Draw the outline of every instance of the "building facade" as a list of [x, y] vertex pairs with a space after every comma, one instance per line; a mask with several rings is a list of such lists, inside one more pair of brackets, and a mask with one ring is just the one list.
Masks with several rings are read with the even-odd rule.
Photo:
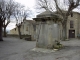
[[23, 35], [27, 35], [25, 34], [30, 35], [31, 35], [31, 40], [35, 40], [35, 38], [36, 26], [35, 21], [31, 20], [24, 20], [21, 27], [21, 34]]
[[[67, 30], [66, 35], [67, 33], [67, 39], [72, 38], [77, 38], [77, 37], [80, 33], [80, 13], [74, 12], [73, 11], [73, 16], [69, 16], [67, 22], [66, 28]], [[62, 24], [60, 22], [60, 27], [61, 25], [60, 30], [60, 39], [62, 39]]]
[[80, 14], [75, 12], [73, 13], [73, 17], [69, 16], [67, 23], [67, 38], [77, 38], [78, 34], [80, 34]]
[[[35, 21], [31, 20], [24, 20], [21, 25], [21, 28], [20, 29], [21, 35], [31, 35], [31, 40], [35, 40], [35, 34], [36, 28]], [[15, 28], [11, 30], [10, 29], [10, 34], [19, 35], [17, 26], [16, 28]]]
[[10, 34], [13, 35], [11, 34], [15, 35], [19, 35], [18, 32], [18, 28], [16, 27], [14, 28], [11, 30], [10, 30], [9, 34]]

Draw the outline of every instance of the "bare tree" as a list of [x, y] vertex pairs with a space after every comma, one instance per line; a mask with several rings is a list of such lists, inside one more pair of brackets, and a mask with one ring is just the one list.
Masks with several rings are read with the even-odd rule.
[[4, 10], [5, 18], [4, 16], [5, 19], [3, 23], [4, 33], [4, 37], [6, 37], [6, 28], [7, 26], [10, 22], [10, 18], [13, 14], [15, 7], [15, 2], [12, 0], [8, 0], [8, 2], [5, 1], [5, 6], [4, 4], [5, 8], [5, 12]]
[[[6, 36], [6, 29], [7, 25], [11, 22], [10, 21], [11, 16], [13, 16], [16, 9], [16, 8], [20, 7], [16, 5], [16, 1], [15, 3], [14, 0], [6, 0], [8, 1], [4, 0], [0, 0], [0, 41], [3, 41], [2, 36], [2, 28], [4, 28], [4, 36]], [[20, 9], [21, 9], [22, 8], [20, 8]]]
[[6, 19], [5, 14], [5, 5], [6, 5], [4, 0], [0, 0], [0, 41], [3, 41], [2, 36], [2, 31], [3, 23]]
[[19, 36], [20, 40], [22, 38], [21, 35], [21, 30], [20, 32], [21, 28], [21, 27], [23, 20], [26, 20], [26, 18], [29, 14], [28, 11], [30, 10], [24, 10], [24, 6], [20, 5], [22, 4], [16, 3], [17, 8], [15, 9], [14, 16], [16, 19], [16, 25], [18, 29]]
[[[39, 0], [38, 2], [40, 2], [38, 4], [40, 7], [45, 9], [45, 8], [52, 11], [55, 11], [53, 10], [53, 5], [55, 8], [54, 9], [56, 9], [57, 13], [60, 14], [62, 16], [62, 26], [63, 26], [63, 39], [66, 39], [67, 38], [67, 35], [66, 35], [66, 24], [67, 24], [68, 16], [70, 16], [70, 15], [72, 16], [73, 14], [72, 12], [74, 9], [77, 8], [78, 6], [80, 6], [80, 0], [51, 0], [49, 1], [49, 0]], [[45, 5], [43, 5], [44, 4], [44, 1], [46, 1]], [[51, 3], [51, 5], [48, 5], [48, 3]], [[54, 4], [52, 4], [52, 2], [53, 2]], [[66, 12], [64, 12], [65, 10]], [[50, 1], [52, 1], [50, 2]], [[50, 6], [48, 7], [48, 6]], [[47, 4], [46, 3], [47, 3]], [[50, 8], [49, 7], [50, 7]], [[52, 10], [51, 9], [52, 9]]]
[[[3, 41], [3, 39], [2, 39], [2, 26], [4, 28], [4, 34], [6, 36], [6, 33], [5, 33], [6, 32], [6, 28], [8, 24], [10, 23], [10, 17], [12, 15], [14, 7], [13, 6], [14, 3], [12, 2], [12, 0], [8, 0], [7, 2], [6, 0], [0, 0], [0, 41]], [[12, 3], [11, 3], [12, 2]], [[13, 4], [12, 3], [13, 3]]]
[[44, 10], [49, 10], [53, 11], [56, 10], [55, 5], [54, 1], [53, 3], [52, 0], [36, 0], [37, 5], [36, 6], [37, 9], [39, 10], [43, 9]]
[[[60, 14], [63, 18], [62, 22], [63, 30], [63, 39], [66, 39], [67, 38], [66, 31], [67, 29], [66, 28], [68, 17], [70, 14], [72, 16], [73, 15], [72, 11], [79, 6], [80, 6], [80, 0], [66, 0], [68, 1], [64, 0], [63, 1], [63, 2], [68, 2], [67, 5], [68, 3], [67, 7], [67, 11], [65, 12], [63, 12], [63, 8], [62, 10], [58, 3], [58, 0], [54, 0], [54, 1], [56, 5], [56, 7], [58, 11], [59, 14], [60, 12]], [[64, 4], [65, 4], [66, 3], [64, 3]]]

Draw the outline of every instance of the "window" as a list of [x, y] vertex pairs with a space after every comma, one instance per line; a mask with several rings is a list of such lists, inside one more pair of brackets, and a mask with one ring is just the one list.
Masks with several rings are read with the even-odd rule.
[[71, 11], [71, 17], [73, 17], [73, 13]]
[[74, 22], [72, 21], [70, 21], [70, 28], [74, 28]]
[[23, 28], [24, 30], [24, 26], [23, 24]]
[[33, 25], [34, 31], [36, 31], [36, 25]]
[[28, 31], [28, 27], [27, 26], [26, 31]]
[[16, 32], [16, 27], [15, 30]]

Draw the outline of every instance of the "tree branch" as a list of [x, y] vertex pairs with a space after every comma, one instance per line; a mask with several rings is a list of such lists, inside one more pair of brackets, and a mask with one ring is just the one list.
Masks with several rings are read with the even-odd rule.
[[61, 12], [59, 12], [63, 17], [64, 15], [62, 11], [59, 7], [57, 3], [57, 0], [53, 0], [55, 1], [57, 12], [59, 10]]

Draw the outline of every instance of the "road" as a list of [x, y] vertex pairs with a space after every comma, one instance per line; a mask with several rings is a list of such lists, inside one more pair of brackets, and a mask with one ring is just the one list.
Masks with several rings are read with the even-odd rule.
[[65, 47], [62, 49], [58, 51], [56, 51], [52, 53], [47, 53], [32, 51], [33, 48], [35, 48], [36, 44], [36, 42], [34, 41], [27, 41], [16, 38], [11, 38], [7, 37], [9, 38], [4, 38], [4, 41], [2, 42], [0, 42], [0, 60], [80, 60], [80, 40], [76, 39], [73, 39], [69, 41], [61, 41], [61, 42]]
[[35, 42], [33, 41], [28, 41], [22, 40], [15, 38], [4, 38], [4, 41], [2, 42], [0, 42], [0, 60], [24, 60], [24, 56], [27, 52], [28, 51], [31, 49], [33, 49], [35, 46]]

